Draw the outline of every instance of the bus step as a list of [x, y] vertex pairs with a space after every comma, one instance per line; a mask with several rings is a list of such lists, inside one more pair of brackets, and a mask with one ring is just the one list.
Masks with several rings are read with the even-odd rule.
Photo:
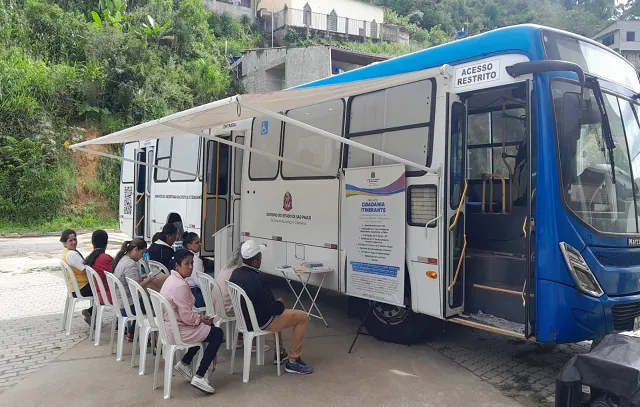
[[525, 309], [522, 298], [522, 285], [517, 289], [510, 287], [491, 285], [474, 284], [467, 288], [465, 302], [465, 310], [471, 314], [488, 314], [515, 323], [524, 324], [525, 320]]
[[472, 315], [465, 315], [452, 318], [448, 320], [450, 322], [483, 330], [494, 333], [508, 336], [520, 339], [526, 339], [524, 333], [524, 325], [502, 326], [498, 326], [488, 323], [484, 318], [480, 319]]
[[[526, 274], [526, 260], [524, 256], [496, 252], [480, 251], [469, 251], [466, 258], [465, 271], [465, 278], [467, 285], [477, 284], [487, 286], [497, 287], [521, 291]], [[471, 289], [468, 285], [467, 289]]]

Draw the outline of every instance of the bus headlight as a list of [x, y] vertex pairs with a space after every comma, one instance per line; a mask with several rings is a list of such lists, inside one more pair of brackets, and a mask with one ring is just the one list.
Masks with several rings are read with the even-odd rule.
[[597, 297], [601, 297], [604, 293], [598, 282], [584, 259], [578, 250], [564, 242], [560, 242], [560, 248], [565, 260], [578, 289], [582, 292], [591, 296]]

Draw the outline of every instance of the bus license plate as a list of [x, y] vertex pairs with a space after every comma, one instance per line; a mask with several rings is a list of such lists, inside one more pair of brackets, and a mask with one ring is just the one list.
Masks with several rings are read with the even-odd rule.
[[634, 324], [633, 331], [639, 331], [640, 329], [640, 316], [634, 319]]

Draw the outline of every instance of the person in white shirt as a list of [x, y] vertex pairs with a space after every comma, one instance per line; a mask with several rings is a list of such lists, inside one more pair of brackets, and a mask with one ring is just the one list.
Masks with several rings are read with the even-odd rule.
[[197, 275], [197, 272], [204, 272], [204, 265], [202, 260], [199, 256], [201, 249], [201, 241], [198, 235], [193, 232], [187, 232], [183, 234], [183, 246], [193, 254], [193, 271], [191, 275], [185, 279], [187, 282], [195, 299], [195, 307], [200, 308], [205, 307], [205, 303]]

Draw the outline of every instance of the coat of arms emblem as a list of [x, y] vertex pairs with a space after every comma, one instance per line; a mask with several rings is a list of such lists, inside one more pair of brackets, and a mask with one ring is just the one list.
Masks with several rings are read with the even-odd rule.
[[292, 208], [292, 195], [287, 191], [284, 196], [283, 203], [283, 209], [286, 211], [290, 211]]

